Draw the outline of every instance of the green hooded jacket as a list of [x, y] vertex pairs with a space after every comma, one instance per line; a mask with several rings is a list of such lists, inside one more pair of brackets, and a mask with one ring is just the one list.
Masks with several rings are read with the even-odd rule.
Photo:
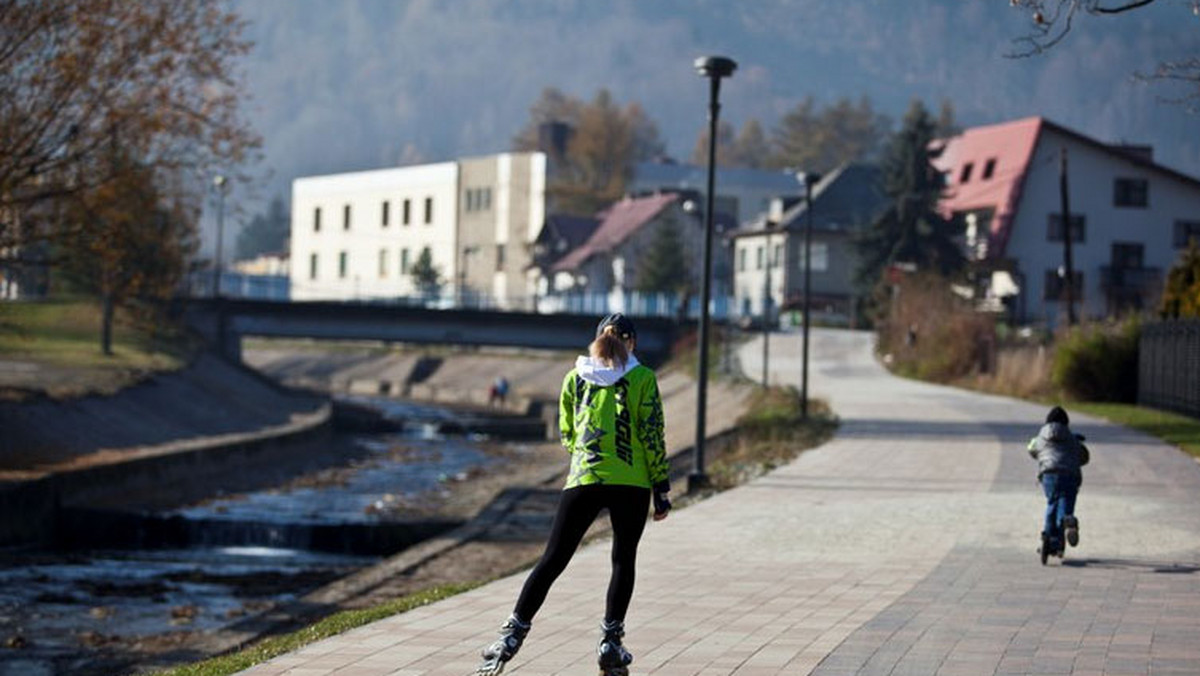
[[608, 367], [587, 357], [579, 357], [575, 367], [564, 377], [560, 399], [559, 419], [562, 444], [571, 455], [570, 470], [565, 488], [599, 484], [623, 485], [650, 488], [660, 492], [669, 490], [669, 468], [665, 450], [663, 410], [655, 373], [631, 355], [625, 367]]

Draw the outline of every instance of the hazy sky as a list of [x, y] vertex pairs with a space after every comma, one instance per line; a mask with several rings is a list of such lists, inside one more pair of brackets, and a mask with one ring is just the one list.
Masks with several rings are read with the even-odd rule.
[[1066, 41], [1045, 55], [1022, 59], [1004, 58], [1030, 26], [1028, 15], [1003, 0], [584, 0], [241, 0], [234, 4], [249, 22], [248, 35], [257, 45], [245, 63], [249, 116], [266, 141], [262, 195], [290, 198], [290, 181], [298, 176], [392, 166], [504, 151], [542, 89], [550, 85], [586, 100], [607, 87], [619, 102], [639, 101], [658, 125], [672, 156], [686, 159], [705, 120], [707, 85], [691, 68], [695, 56], [720, 53], [738, 60], [739, 70], [722, 88], [722, 118], [738, 126], [752, 116], [771, 129], [783, 113], [809, 94], [821, 102], [867, 94], [881, 111], [898, 118], [914, 96], [936, 107], [943, 97], [953, 100], [961, 124], [983, 124], [1039, 114], [1099, 139], [1153, 144], [1159, 162], [1200, 177], [1200, 117], [1158, 99], [1176, 92], [1132, 77], [1162, 61], [1200, 54], [1200, 21], [1186, 0], [1160, 0], [1149, 8], [1111, 18], [1083, 17]]

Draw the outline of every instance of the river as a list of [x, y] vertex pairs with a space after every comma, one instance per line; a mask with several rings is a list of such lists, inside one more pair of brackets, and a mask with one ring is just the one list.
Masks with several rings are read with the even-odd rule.
[[497, 442], [481, 436], [447, 436], [436, 431], [456, 417], [451, 411], [390, 400], [358, 397], [352, 403], [373, 407], [390, 419], [404, 421], [400, 431], [383, 434], [339, 434], [335, 442], [353, 450], [342, 463], [291, 480], [283, 485], [246, 494], [213, 496], [203, 502], [153, 514], [129, 515], [131, 527], [150, 528], [147, 524], [170, 524], [176, 536], [160, 538], [175, 545], [128, 550], [101, 547], [82, 551], [10, 551], [0, 555], [0, 676], [127, 674], [149, 657], [191, 647], [204, 633], [228, 627], [373, 563], [402, 545], [395, 544], [412, 535], [414, 524], [439, 522], [442, 529], [455, 524], [439, 512], [455, 485], [500, 465], [523, 445]]

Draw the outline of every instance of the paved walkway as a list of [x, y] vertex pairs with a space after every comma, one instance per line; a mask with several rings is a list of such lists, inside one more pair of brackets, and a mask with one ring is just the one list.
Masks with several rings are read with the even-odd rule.
[[[829, 399], [843, 422], [835, 440], [771, 474], [649, 525], [640, 554], [638, 587], [628, 621], [627, 644], [637, 657], [632, 673], [671, 676], [850, 674], [932, 675], [1027, 674], [1200, 674], [1200, 466], [1179, 452], [1141, 434], [1076, 415], [1073, 426], [1088, 436], [1092, 456], [1078, 504], [1082, 540], [1061, 565], [1040, 566], [1035, 552], [1042, 502], [1024, 446], [1045, 412], [1038, 406], [890, 377], [873, 362], [867, 335], [833, 331], [813, 332], [812, 391]], [[462, 595], [326, 640], [254, 668], [251, 675], [467, 675], [516, 598], [523, 573]], [[608, 571], [607, 542], [582, 549], [552, 592], [525, 647], [506, 673], [535, 676], [595, 674], [594, 649]], [[772, 338], [772, 370], [782, 381], [799, 382], [799, 341], [793, 335]], [[741, 354], [746, 371], [758, 374], [760, 347], [750, 343]]]

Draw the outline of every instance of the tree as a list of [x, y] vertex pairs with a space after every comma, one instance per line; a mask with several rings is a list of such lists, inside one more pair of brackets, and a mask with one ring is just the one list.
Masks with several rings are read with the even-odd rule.
[[818, 111], [814, 100], [810, 95], [784, 116], [774, 133], [772, 140], [775, 152], [772, 162], [773, 166], [802, 168], [807, 171], [827, 172], [846, 162], [874, 158], [891, 125], [890, 121], [885, 115], [875, 112], [869, 98], [863, 95], [856, 103], [845, 97]]
[[668, 220], [660, 225], [654, 232], [654, 236], [645, 252], [638, 261], [634, 284], [635, 291], [648, 293], [677, 293], [686, 291], [689, 284], [688, 269], [683, 241], [677, 225], [673, 220]]
[[750, 119], [744, 123], [733, 142], [731, 162], [732, 166], [756, 169], [765, 168], [769, 162], [770, 154], [770, 147], [763, 129], [761, 125], [757, 119]]
[[[1060, 43], [1071, 30], [1075, 21], [1085, 15], [1096, 17], [1111, 17], [1135, 11], [1153, 4], [1157, 0], [1010, 0], [1013, 6], [1029, 13], [1034, 26], [1029, 33], [1013, 40], [1018, 46], [1015, 51], [1009, 54], [1009, 58], [1022, 58], [1041, 54]], [[1137, 75], [1142, 79], [1185, 83], [1189, 92], [1178, 101], [1200, 101], [1200, 55], [1185, 55], [1178, 59], [1160, 62], [1152, 73]], [[1189, 0], [1180, 4], [1195, 15], [1200, 15], [1200, 0]]]
[[620, 108], [607, 90], [601, 88], [591, 102], [584, 103], [553, 88], [546, 88], [531, 108], [529, 121], [513, 138], [513, 148], [519, 151], [544, 150], [553, 154], [553, 149], [541, 148], [539, 129], [546, 123], [563, 123], [571, 129], [570, 136], [563, 157], [552, 157], [552, 172], [547, 190], [555, 211], [589, 215], [623, 196], [635, 163], [661, 156], [665, 151], [657, 126], [640, 105], [634, 102]]
[[[723, 167], [731, 166], [731, 159], [734, 154], [734, 148], [735, 134], [733, 128], [728, 122], [719, 120], [717, 130], [717, 140], [715, 150], [715, 165]], [[706, 123], [698, 135], [690, 159], [691, 163], [700, 166], [707, 166], [709, 154], [709, 125]]]
[[940, 107], [938, 116], [935, 127], [935, 138], [946, 138], [960, 134], [962, 130], [957, 122], [953, 102], [949, 99], [943, 99]]
[[[159, 188], [179, 192], [178, 197], [198, 207], [215, 166], [227, 173], [250, 158], [260, 141], [239, 114], [240, 83], [235, 74], [235, 61], [251, 47], [241, 36], [245, 24], [219, 0], [0, 0], [0, 211], [27, 211], [120, 180], [109, 160], [111, 147], [119, 143], [123, 153], [152, 172], [190, 173], [195, 180], [179, 180]], [[0, 228], [0, 248], [13, 244], [15, 233]], [[47, 238], [64, 234], [58, 229], [41, 233]]]
[[422, 250], [410, 271], [414, 284], [421, 295], [427, 297], [433, 297], [437, 295], [441, 286], [441, 272], [438, 267], [433, 264], [431, 250], [426, 246]]
[[938, 213], [937, 207], [944, 188], [940, 173], [931, 165], [929, 145], [934, 136], [935, 123], [922, 103], [914, 100], [904, 118], [901, 129], [891, 138], [882, 161], [884, 191], [892, 204], [856, 241], [862, 258], [857, 274], [860, 284], [873, 288], [878, 283], [885, 268], [898, 263], [910, 264], [923, 271], [931, 271], [943, 276], [953, 275], [965, 266], [965, 258], [954, 238], [956, 234], [953, 223]]
[[1200, 243], [1193, 237], [1180, 260], [1170, 269], [1160, 304], [1160, 314], [1165, 317], [1174, 318], [1200, 318]]
[[162, 302], [175, 293], [198, 244], [195, 234], [196, 211], [180, 203], [167, 201], [157, 186], [153, 171], [124, 155], [112, 158], [111, 178], [102, 185], [73, 194], [67, 208], [57, 243], [62, 250], [61, 266], [66, 277], [75, 288], [98, 295], [102, 303], [101, 350], [106, 355], [112, 355], [112, 331], [115, 311], [134, 298]]
[[275, 197], [271, 201], [265, 214], [257, 214], [240, 231], [236, 241], [235, 252], [238, 259], [250, 259], [262, 254], [283, 251], [290, 233], [290, 217], [281, 198]]

